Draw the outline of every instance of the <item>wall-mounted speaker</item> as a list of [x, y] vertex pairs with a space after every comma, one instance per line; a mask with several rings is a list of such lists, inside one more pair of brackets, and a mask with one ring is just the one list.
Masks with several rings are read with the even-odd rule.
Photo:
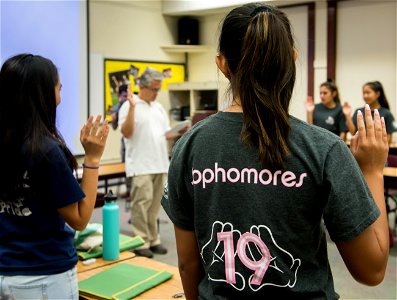
[[199, 45], [199, 23], [198, 19], [190, 17], [182, 17], [178, 19], [178, 44], [185, 45]]

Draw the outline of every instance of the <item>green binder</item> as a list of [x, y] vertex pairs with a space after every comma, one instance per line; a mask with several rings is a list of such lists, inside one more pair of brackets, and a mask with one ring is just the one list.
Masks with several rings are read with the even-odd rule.
[[79, 282], [80, 295], [105, 299], [124, 300], [128, 300], [154, 287], [171, 278], [173, 274], [166, 271], [155, 270], [126, 263], [120, 263], [89, 278]]
[[[120, 234], [119, 238], [119, 242], [120, 252], [122, 251], [129, 250], [136, 248], [143, 245], [144, 244], [144, 240], [139, 236], [131, 237], [126, 235]], [[102, 256], [103, 251], [101, 246], [100, 246], [93, 248], [90, 252], [79, 250], [77, 250], [77, 253], [80, 258], [84, 260], [86, 259], [98, 257]]]

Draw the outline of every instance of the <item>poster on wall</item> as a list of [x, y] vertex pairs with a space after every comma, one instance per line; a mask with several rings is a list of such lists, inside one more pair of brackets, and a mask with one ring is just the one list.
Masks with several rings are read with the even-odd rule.
[[133, 93], [139, 93], [139, 76], [145, 71], [147, 67], [153, 68], [163, 73], [164, 79], [162, 83], [161, 90], [168, 90], [168, 83], [184, 82], [185, 74], [185, 68], [184, 64], [173, 63], [151, 62], [130, 60], [112, 59], [104, 59], [105, 101], [105, 115], [108, 120], [112, 122], [112, 114], [126, 95], [126, 88], [130, 85]]

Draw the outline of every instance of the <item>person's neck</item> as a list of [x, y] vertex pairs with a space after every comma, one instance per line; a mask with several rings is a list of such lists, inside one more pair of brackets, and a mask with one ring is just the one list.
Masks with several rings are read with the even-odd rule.
[[381, 108], [380, 104], [376, 102], [376, 103], [371, 104], [370, 107], [371, 111], [373, 111], [375, 109], [380, 109]]
[[336, 103], [333, 101], [331, 101], [325, 104], [322, 104], [329, 109], [332, 109], [336, 107]]
[[146, 102], [149, 106], [151, 105], [151, 101], [147, 99], [146, 99], [145, 95], [143, 95], [140, 91], [138, 94], [139, 99], [140, 99]]
[[232, 101], [231, 105], [224, 110], [226, 112], [243, 112], [243, 110], [239, 99], [237, 98]]

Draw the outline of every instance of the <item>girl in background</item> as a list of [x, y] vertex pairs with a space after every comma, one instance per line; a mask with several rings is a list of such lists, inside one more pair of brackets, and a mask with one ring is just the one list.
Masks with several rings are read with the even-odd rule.
[[100, 114], [95, 119], [91, 116], [80, 131], [80, 140], [85, 151], [81, 187], [72, 172], [77, 169], [77, 163], [75, 158], [67, 147], [56, 127], [56, 109], [61, 100], [60, 96], [61, 84], [56, 66], [49, 60], [40, 56], [28, 54], [21, 54], [10, 58], [4, 62], [0, 72], [0, 164], [2, 168], [0, 175], [0, 299], [78, 299], [78, 291], [76, 265], [78, 259], [74, 245], [74, 230], [83, 230], [89, 221], [96, 201], [99, 165], [109, 131], [106, 119], [100, 127]]
[[[379, 81], [374, 81], [365, 83], [362, 90], [363, 94], [363, 98], [366, 104], [368, 104], [371, 110], [372, 116], [374, 116], [374, 110], [377, 109], [381, 117], [385, 119], [388, 140], [389, 144], [392, 142], [392, 133], [397, 131], [397, 126], [394, 119], [393, 115], [390, 111], [390, 107], [382, 85]], [[356, 109], [352, 117], [351, 115], [352, 109], [349, 103], [344, 103], [343, 108], [343, 112], [345, 116], [347, 128], [351, 135], [355, 134], [357, 130], [357, 117], [358, 111], [364, 112], [364, 107]]]
[[334, 83], [330, 82], [325, 82], [320, 85], [320, 95], [321, 103], [314, 104], [313, 98], [309, 96], [306, 103], [307, 117], [307, 122], [323, 128], [328, 130], [339, 136], [344, 142], [346, 139], [346, 120], [344, 115], [342, 111], [342, 107], [340, 103], [340, 99], [338, 89]]
[[383, 170], [388, 150], [385, 125], [376, 109], [374, 121], [367, 106], [364, 115], [359, 113], [357, 117], [359, 132], [352, 140], [351, 152], [343, 141], [334, 134], [290, 116], [288, 111], [295, 80], [295, 62], [297, 55], [288, 18], [280, 9], [261, 3], [250, 3], [233, 9], [223, 21], [219, 41], [219, 52], [216, 58], [217, 66], [230, 82], [233, 101], [230, 107], [198, 123], [182, 136], [174, 147], [168, 175], [168, 182], [162, 200], [163, 207], [174, 224], [179, 268], [186, 299], [338, 299], [327, 255], [327, 240], [323, 220], [349, 271], [356, 280], [367, 285], [378, 285], [383, 279], [387, 263], [389, 246], [388, 228], [383, 191]]

